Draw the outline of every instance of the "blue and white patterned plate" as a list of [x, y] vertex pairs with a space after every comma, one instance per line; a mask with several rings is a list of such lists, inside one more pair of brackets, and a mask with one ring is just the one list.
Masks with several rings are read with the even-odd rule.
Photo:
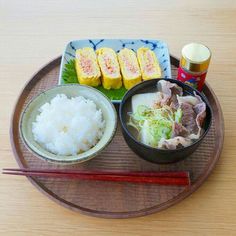
[[[63, 54], [61, 63], [59, 80], [59, 84], [78, 83], [74, 64], [75, 54], [76, 49], [87, 47], [91, 47], [95, 50], [102, 47], [109, 47], [118, 52], [123, 48], [127, 48], [131, 49], [135, 51], [141, 47], [147, 47], [154, 51], [159, 61], [162, 72], [162, 78], [171, 78], [171, 71], [170, 58], [167, 45], [165, 42], [157, 40], [145, 39], [87, 39], [85, 40], [78, 40], [72, 41], [68, 43]], [[100, 86], [96, 88], [101, 91], [105, 94], [111, 99], [113, 103], [119, 103], [127, 90], [123, 87], [120, 89], [114, 90], [116, 89], [107, 90]]]

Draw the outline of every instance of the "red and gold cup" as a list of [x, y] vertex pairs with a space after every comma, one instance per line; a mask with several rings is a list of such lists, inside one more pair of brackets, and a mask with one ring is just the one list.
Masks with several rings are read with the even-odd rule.
[[182, 50], [182, 54], [178, 71], [178, 75], [177, 79], [188, 84], [197, 89], [200, 91], [202, 90], [205, 80], [210, 61], [211, 57], [211, 53], [209, 49], [209, 48], [202, 44], [195, 43], [191, 43], [186, 45], [185, 45]]

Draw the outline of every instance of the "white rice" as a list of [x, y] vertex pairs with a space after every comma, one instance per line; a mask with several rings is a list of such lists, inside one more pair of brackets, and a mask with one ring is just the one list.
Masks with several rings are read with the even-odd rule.
[[74, 155], [86, 151], [95, 146], [102, 136], [104, 131], [105, 123], [103, 119], [101, 109], [97, 109], [96, 104], [92, 101], [81, 96], [70, 98], [63, 94], [59, 94], [50, 101], [39, 108], [40, 114], [36, 117], [36, 121], [32, 125], [32, 130], [35, 141], [50, 152], [59, 155]]

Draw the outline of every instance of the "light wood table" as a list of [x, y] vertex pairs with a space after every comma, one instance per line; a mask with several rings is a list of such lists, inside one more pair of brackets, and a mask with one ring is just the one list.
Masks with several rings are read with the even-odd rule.
[[170, 52], [176, 56], [180, 56], [180, 51], [183, 45], [193, 41], [202, 42], [211, 48], [213, 55], [207, 79], [218, 97], [222, 106], [225, 120], [225, 142], [223, 152], [216, 168], [208, 180], [199, 190], [177, 205], [157, 214], [138, 218], [123, 220], [112, 220], [95, 218], [82, 215], [63, 208], [47, 198], [32, 186], [26, 178], [0, 175], [0, 235], [23, 235], [97, 235], [217, 235], [236, 235], [236, 68], [236, 1], [207, 1], [203, 0], [193, 1], [186, 0], [180, 1], [131, 0], [69, 1], [56, 0], [52, 1], [20, 1], [0, 0], [0, 146], [0, 168], [17, 166], [10, 147], [9, 134], [10, 116], [17, 97], [26, 82], [41, 66], [62, 53], [65, 45], [70, 39], [93, 38], [153, 38], [165, 40], [169, 45]]

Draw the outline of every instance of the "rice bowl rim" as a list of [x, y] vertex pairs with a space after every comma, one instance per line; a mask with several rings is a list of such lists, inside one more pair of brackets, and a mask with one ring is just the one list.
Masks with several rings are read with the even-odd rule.
[[[115, 107], [107, 96], [95, 88], [86, 85], [72, 84], [67, 84], [63, 85], [57, 85], [52, 88], [46, 90], [33, 97], [28, 103], [24, 109], [20, 116], [20, 120], [19, 125], [20, 136], [28, 150], [35, 154], [39, 158], [48, 162], [61, 164], [68, 165], [84, 162], [93, 158], [103, 151], [111, 142], [116, 132], [118, 119]], [[27, 125], [29, 125], [25, 120], [29, 120], [30, 118], [27, 119], [27, 115], [31, 117], [28, 113], [32, 105], [33, 107], [33, 111], [37, 110], [37, 101], [43, 96], [47, 95], [54, 90], [62, 90], [53, 95], [54, 98], [58, 94], [64, 94], [68, 97], [77, 97], [81, 96], [92, 101], [96, 104], [97, 108], [102, 110], [101, 105], [96, 103], [99, 101], [95, 101], [89, 97], [80, 94], [76, 95], [69, 95], [64, 92], [63, 88], [68, 88], [70, 87], [76, 87], [86, 91], [89, 91], [88, 95], [96, 95], [100, 96], [99, 99], [108, 113], [107, 112], [108, 117], [106, 119], [104, 116], [104, 111], [102, 111], [102, 115], [105, 122], [105, 127], [104, 132], [101, 138], [95, 146], [86, 151], [76, 155], [60, 155], [54, 154], [48, 151], [39, 144], [34, 140], [28, 139], [25, 130]], [[46, 98], [44, 104], [47, 102], [50, 102], [52, 98]], [[110, 124], [109, 128], [107, 128], [108, 125], [107, 120]], [[105, 143], [101, 145], [102, 140]], [[97, 147], [100, 145], [98, 149]]]

